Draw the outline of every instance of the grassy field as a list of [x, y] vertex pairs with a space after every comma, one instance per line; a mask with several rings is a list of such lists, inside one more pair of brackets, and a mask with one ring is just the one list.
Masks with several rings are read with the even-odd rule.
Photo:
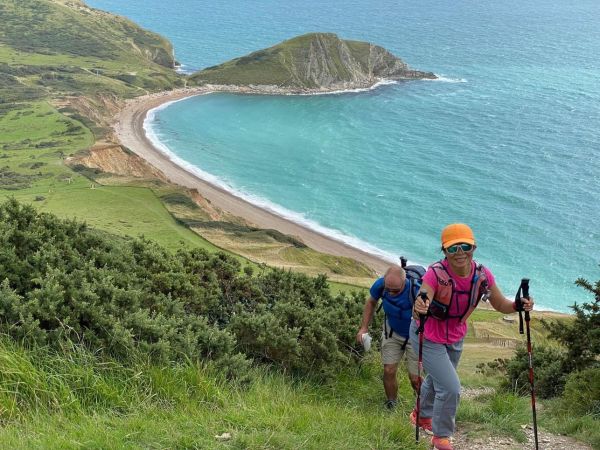
[[[402, 368], [399, 374], [400, 392], [398, 409], [391, 413], [384, 409], [379, 355], [371, 353], [358, 365], [347, 369], [327, 383], [293, 379], [262, 368], [252, 369], [252, 383], [242, 385], [221, 379], [211, 368], [192, 364], [169, 367], [160, 367], [145, 363], [141, 356], [131, 355], [131, 363], [126, 366], [112, 360], [103, 360], [76, 347], [61, 355], [44, 349], [25, 349], [5, 338], [0, 338], [0, 417], [3, 423], [0, 433], [1, 448], [30, 449], [70, 449], [93, 448], [145, 449], [182, 448], [265, 449], [390, 449], [426, 449], [425, 443], [415, 446], [413, 430], [407, 420], [415, 399]], [[529, 399], [488, 393], [462, 400], [457, 419], [458, 428], [466, 435], [524, 438], [520, 424], [530, 423]], [[591, 442], [600, 437], [591, 420], [572, 418], [561, 426]], [[540, 427], [554, 430], [558, 420], [540, 401]], [[498, 380], [488, 376], [484, 385], [494, 386]], [[478, 385], [463, 382], [467, 388]]]
[[149, 188], [101, 186], [64, 165], [64, 158], [91, 145], [94, 139], [90, 131], [79, 123], [61, 114], [45, 102], [40, 102], [13, 109], [0, 117], [0, 188], [0, 198], [12, 197], [31, 204], [43, 211], [51, 212], [61, 217], [82, 219], [91, 226], [114, 233], [131, 236], [143, 235], [173, 249], [183, 246], [196, 246], [215, 251], [216, 247], [174, 220], [163, 204]]

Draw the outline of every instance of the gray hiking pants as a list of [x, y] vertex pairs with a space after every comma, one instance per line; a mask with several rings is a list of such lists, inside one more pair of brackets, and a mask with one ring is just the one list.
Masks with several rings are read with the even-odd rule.
[[[427, 374], [421, 386], [421, 393], [420, 416], [426, 418], [432, 418], [432, 430], [435, 436], [446, 437], [453, 436], [455, 425], [455, 417], [459, 403], [461, 386], [456, 369], [463, 349], [463, 340], [453, 344], [440, 344], [424, 339], [423, 344], [423, 366]], [[409, 336], [416, 355], [419, 351], [419, 340], [416, 322], [412, 319]]]

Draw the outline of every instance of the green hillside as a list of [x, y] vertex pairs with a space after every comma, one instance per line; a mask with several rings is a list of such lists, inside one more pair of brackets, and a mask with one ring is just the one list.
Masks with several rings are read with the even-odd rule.
[[[291, 239], [273, 232], [262, 233], [235, 218], [222, 215], [208, 204], [208, 212], [193, 202], [188, 191], [158, 179], [151, 173], [133, 176], [116, 176], [86, 166], [80, 157], [88, 155], [94, 146], [120, 148], [112, 136], [112, 121], [125, 99], [152, 92], [168, 90], [185, 85], [187, 79], [173, 71], [172, 45], [159, 35], [142, 29], [130, 21], [89, 7], [80, 1], [48, 0], [8, 0], [0, 3], [0, 123], [0, 152], [1, 166], [0, 198], [13, 196], [62, 217], [78, 217], [101, 229], [131, 236], [142, 234], [174, 249], [188, 246], [216, 250], [223, 247], [252, 259], [315, 274], [324, 272], [333, 273], [341, 280], [364, 283], [354, 277], [370, 278], [373, 272], [363, 265], [347, 258], [336, 258], [305, 248], [290, 248]], [[127, 161], [116, 159], [112, 166], [127, 165]], [[128, 156], [127, 148], [112, 153]], [[215, 245], [201, 237], [207, 235]]]
[[44, 0], [4, 0], [0, 5], [0, 75], [3, 79], [0, 104], [59, 95], [95, 94], [106, 92], [127, 96], [135, 95], [140, 88], [153, 90], [166, 88], [178, 83], [176, 74], [171, 70], [174, 66], [172, 46], [166, 39], [154, 33], [141, 29], [131, 21], [90, 8], [80, 1]]
[[93, 179], [91, 171], [74, 170], [65, 164], [66, 159], [90, 148], [98, 140], [108, 137], [112, 118], [123, 99], [158, 90], [170, 89], [184, 83], [173, 70], [172, 46], [167, 40], [156, 34], [142, 29], [129, 20], [90, 8], [80, 1], [44, 0], [5, 0], [0, 3], [0, 148], [0, 199], [13, 197], [64, 217], [77, 217], [100, 229], [130, 236], [144, 235], [175, 249], [183, 246], [204, 248], [213, 251], [218, 249], [174, 219], [153, 190], [135, 186], [104, 187]]
[[[324, 276], [310, 277], [290, 270], [326, 271], [357, 280], [372, 280], [373, 274], [361, 263], [315, 252], [293, 238], [271, 230], [259, 230], [219, 211], [196, 194], [155, 177], [118, 176], [80, 163], [96, 149], [113, 149], [115, 154], [132, 155], [111, 140], [111, 120], [127, 98], [182, 86], [189, 80], [173, 71], [172, 46], [163, 38], [124, 19], [90, 8], [78, 0], [0, 0], [0, 389], [0, 447], [29, 449], [136, 448], [288, 448], [425, 449], [426, 439], [417, 445], [407, 419], [415, 398], [401, 368], [399, 409], [391, 413], [382, 408], [381, 361], [377, 352], [363, 354], [354, 341], [366, 294], [365, 289], [348, 292], [348, 285], [329, 284]], [[302, 88], [330, 87], [340, 83], [371, 83], [376, 77], [419, 78], [433, 75], [415, 71], [380, 47], [361, 42], [342, 41], [330, 33], [301, 36], [193, 76], [192, 83], [272, 84]], [[457, 418], [461, 443], [512, 439], [513, 449], [526, 447], [523, 425], [530, 422], [529, 398], [495, 390], [508, 380], [502, 361], [488, 364], [492, 358], [510, 358], [523, 337], [498, 313], [482, 310], [473, 315], [459, 372], [466, 390]], [[570, 434], [599, 447], [597, 396], [600, 388], [597, 366], [565, 381], [568, 398], [540, 399], [539, 418], [541, 429]], [[548, 330], [537, 311], [531, 323], [535, 340], [536, 376], [543, 388], [556, 380], [558, 358], [541, 357], [541, 345], [548, 345]], [[238, 254], [277, 256], [287, 270], [273, 269], [223, 252], [211, 242], [227, 242]], [[577, 351], [594, 342], [582, 328], [576, 334]], [[372, 328], [377, 347], [381, 313]], [[561, 326], [579, 324], [580, 314]], [[217, 238], [209, 242], [193, 231]]]
[[435, 78], [434, 73], [417, 71], [409, 68], [407, 64], [381, 47], [365, 42], [343, 40], [333, 33], [310, 33], [290, 39], [272, 47], [206, 69], [191, 76], [191, 80], [198, 84], [207, 83], [229, 85], [267, 85], [291, 88], [332, 88], [346, 84], [358, 87], [370, 86], [380, 78], [393, 79], [406, 79]]

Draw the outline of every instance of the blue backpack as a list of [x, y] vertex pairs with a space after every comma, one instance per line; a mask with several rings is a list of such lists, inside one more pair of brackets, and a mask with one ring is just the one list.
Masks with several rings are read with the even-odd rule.
[[406, 276], [406, 282], [409, 283], [409, 303], [408, 305], [405, 298], [400, 299], [398, 303], [392, 301], [382, 296], [382, 302], [377, 310], [378, 311], [383, 307], [385, 314], [384, 320], [389, 324], [391, 329], [388, 334], [387, 325], [384, 331], [387, 338], [391, 338], [394, 331], [399, 332], [399, 330], [407, 330], [407, 321], [409, 324], [412, 316], [412, 307], [414, 303], [422, 282], [422, 278], [427, 270], [423, 267], [418, 265], [407, 265], [407, 259], [401, 256], [401, 267], [405, 270]]

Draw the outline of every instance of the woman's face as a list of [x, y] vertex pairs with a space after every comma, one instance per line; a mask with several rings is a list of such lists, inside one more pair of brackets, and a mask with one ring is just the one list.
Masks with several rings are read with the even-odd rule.
[[471, 266], [471, 262], [473, 258], [473, 254], [476, 247], [473, 245], [465, 243], [457, 243], [444, 249], [444, 253], [452, 269], [459, 274], [469, 273]]

